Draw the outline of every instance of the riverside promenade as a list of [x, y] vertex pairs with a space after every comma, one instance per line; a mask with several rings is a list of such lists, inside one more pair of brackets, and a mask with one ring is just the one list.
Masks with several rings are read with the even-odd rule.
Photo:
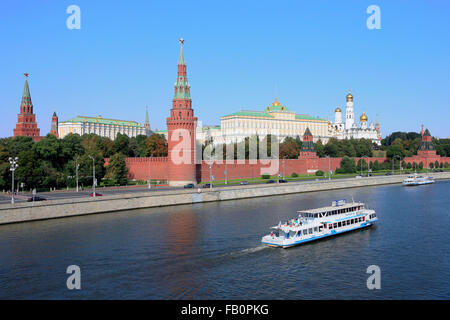
[[[408, 175], [394, 175], [392, 176], [381, 176], [300, 182], [292, 182], [280, 184], [269, 184], [228, 187], [216, 187], [212, 189], [195, 189], [164, 191], [149, 194], [135, 193], [127, 193], [91, 198], [79, 198], [51, 200], [42, 202], [24, 202], [13, 204], [0, 204], [0, 224], [6, 224], [67, 217], [90, 214], [110, 213], [127, 210], [198, 203], [261, 197], [299, 193], [371, 186], [390, 184], [400, 184]], [[450, 172], [428, 173], [436, 180], [445, 179], [450, 179]]]

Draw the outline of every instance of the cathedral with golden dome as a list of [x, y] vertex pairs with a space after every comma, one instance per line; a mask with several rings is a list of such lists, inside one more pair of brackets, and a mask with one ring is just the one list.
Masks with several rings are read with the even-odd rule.
[[338, 106], [335, 110], [335, 115], [334, 122], [329, 122], [328, 131], [329, 135], [338, 139], [359, 139], [363, 138], [372, 140], [373, 143], [379, 146], [381, 145], [381, 135], [380, 126], [377, 119], [375, 125], [373, 122], [369, 124], [367, 115], [363, 112], [359, 119], [359, 128], [355, 121], [354, 102], [353, 103], [354, 98], [350, 91], [349, 92], [346, 97], [345, 120], [343, 120], [342, 110]]

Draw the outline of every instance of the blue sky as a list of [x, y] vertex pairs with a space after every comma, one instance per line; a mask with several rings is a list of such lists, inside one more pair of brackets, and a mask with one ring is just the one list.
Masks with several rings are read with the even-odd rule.
[[[345, 106], [345, 97], [350, 87], [355, 98], [355, 112], [358, 117], [364, 111], [372, 122], [378, 114], [383, 136], [395, 131], [419, 131], [422, 123], [436, 136], [450, 137], [450, 2], [445, 0], [413, 1], [298, 1], [106, 1], [94, 0], [49, 1], [1, 1], [0, 8], [0, 108], [2, 112], [0, 137], [11, 136], [17, 119], [24, 81], [23, 73], [28, 71], [31, 95], [42, 136], [50, 131], [51, 114], [55, 109], [61, 121], [80, 115], [107, 117], [144, 122], [145, 106], [149, 106], [151, 128], [165, 129], [172, 98], [179, 52], [179, 38], [185, 38], [185, 56], [195, 115], [205, 124], [220, 124], [220, 116], [240, 110], [262, 110], [277, 97], [280, 102], [295, 112], [333, 119], [335, 106]], [[66, 28], [67, 8], [72, 3], [81, 8], [81, 30], [70, 30]], [[366, 26], [367, 6], [377, 4], [381, 10], [381, 30], [369, 30]]]

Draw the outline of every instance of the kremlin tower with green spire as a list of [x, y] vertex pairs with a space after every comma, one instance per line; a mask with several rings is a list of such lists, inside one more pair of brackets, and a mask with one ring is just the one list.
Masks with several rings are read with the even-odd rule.
[[28, 73], [25, 73], [25, 83], [21, 102], [20, 107], [20, 112], [18, 115], [18, 120], [16, 126], [14, 130], [14, 137], [19, 136], [28, 136], [33, 138], [33, 140], [38, 141], [40, 140], [40, 130], [37, 126], [35, 113], [34, 115], [33, 110], [33, 105], [31, 99], [30, 92], [27, 80], [28, 76]]
[[187, 79], [186, 66], [184, 58], [183, 46], [184, 40], [180, 39], [181, 46], [178, 67], [177, 80], [174, 89], [174, 95], [172, 107], [170, 115], [167, 119], [168, 137], [168, 175], [169, 185], [178, 186], [197, 182], [196, 165], [195, 161], [196, 159], [195, 151], [196, 145], [196, 133], [197, 119], [194, 115], [194, 111], [192, 108], [192, 102], [190, 96], [190, 87]]

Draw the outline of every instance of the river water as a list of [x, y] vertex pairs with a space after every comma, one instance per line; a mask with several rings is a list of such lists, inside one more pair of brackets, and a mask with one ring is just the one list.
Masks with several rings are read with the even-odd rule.
[[[309, 193], [203, 204], [148, 209], [0, 226], [0, 299], [6, 299], [218, 299], [450, 299], [450, 233], [447, 227], [450, 223], [450, 181], [439, 181], [432, 185], [413, 187], [394, 185]], [[329, 205], [333, 199], [353, 199], [365, 202], [367, 207], [375, 209], [379, 220], [374, 227], [288, 249], [269, 248], [260, 245], [261, 236], [268, 233], [269, 227], [296, 215], [297, 210]], [[79, 265], [81, 272], [81, 290], [68, 290], [65, 283], [70, 275], [65, 272], [69, 265]], [[368, 277], [367, 268], [375, 264], [381, 269], [381, 289], [368, 290], [366, 283]]]

